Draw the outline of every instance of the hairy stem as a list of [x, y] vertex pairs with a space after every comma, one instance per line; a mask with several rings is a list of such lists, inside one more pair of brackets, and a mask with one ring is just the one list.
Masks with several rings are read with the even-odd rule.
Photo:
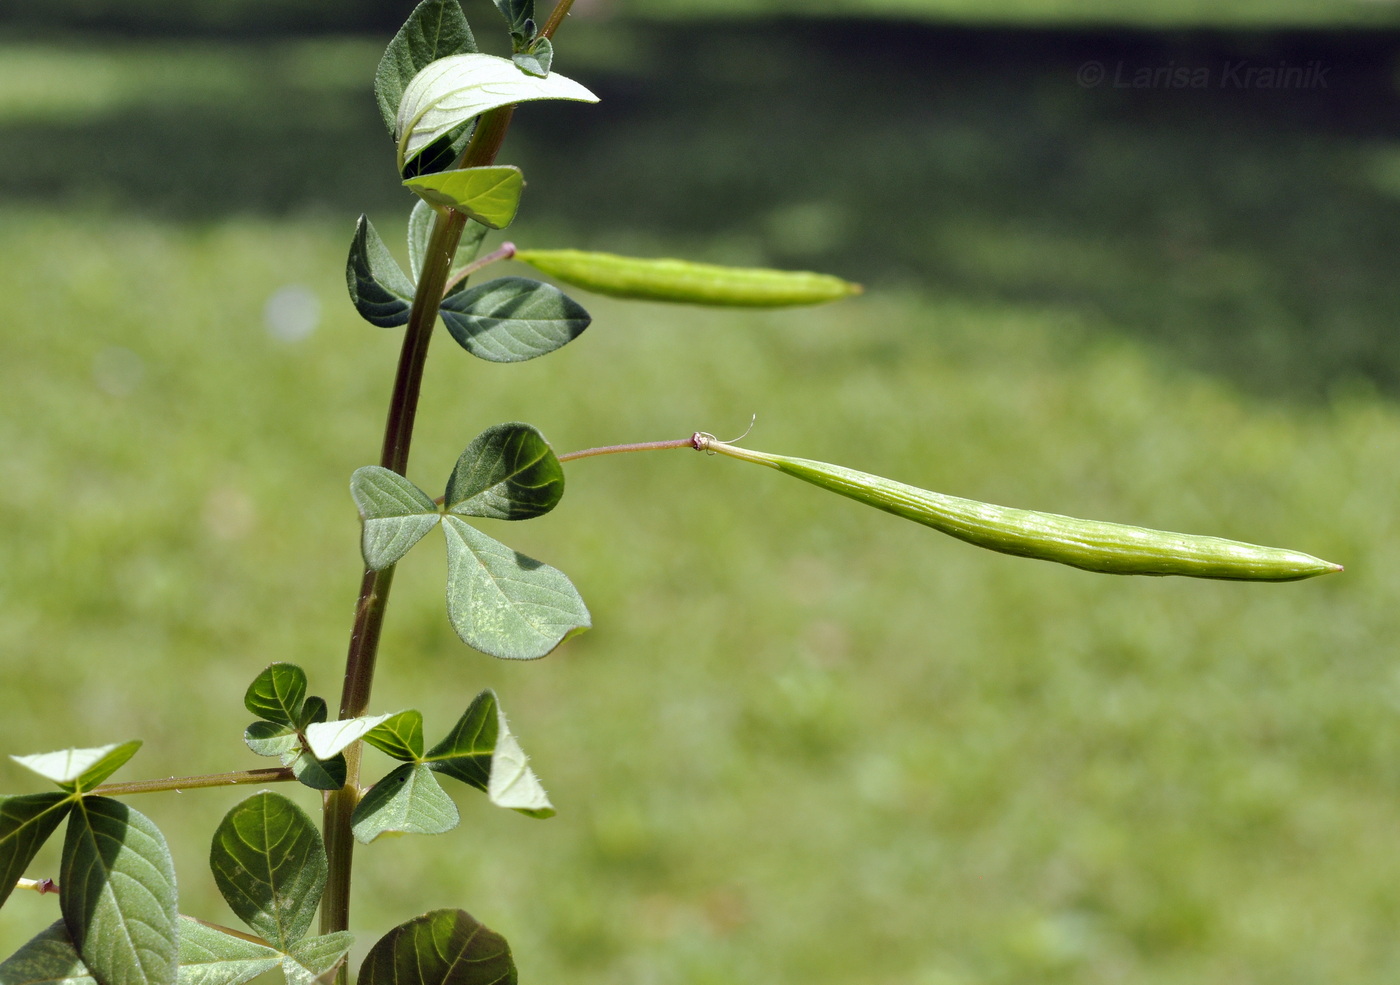
[[[437, 212], [406, 329], [386, 422], [380, 465], [402, 475], [406, 473], [426, 356], [451, 267], [467, 218], [451, 208]], [[351, 817], [360, 798], [360, 742], [346, 748], [347, 784], [325, 797], [323, 828], [329, 867], [327, 886], [321, 901], [321, 933], [348, 930], [354, 841], [351, 829]], [[391, 566], [380, 571], [365, 570], [349, 646], [339, 717], [343, 719], [363, 715], [369, 705], [382, 628], [395, 568]], [[493, 163], [508, 130], [515, 107], [507, 106], [482, 115], [458, 167], [478, 167]], [[347, 976], [343, 966], [335, 980], [343, 985]]]
[[696, 448], [693, 436], [688, 438], [607, 446], [586, 449], [557, 456], [559, 462], [564, 462], [605, 455], [670, 449], [687, 447]]
[[271, 767], [266, 768], [233, 772], [116, 783], [102, 784], [90, 791], [91, 795], [115, 797], [135, 794], [228, 786], [242, 784], [254, 784], [289, 781], [296, 779], [289, 767]]

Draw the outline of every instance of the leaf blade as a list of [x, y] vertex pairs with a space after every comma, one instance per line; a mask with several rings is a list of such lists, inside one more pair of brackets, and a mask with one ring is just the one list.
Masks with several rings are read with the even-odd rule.
[[373, 946], [362, 965], [359, 978], [360, 985], [516, 985], [517, 974], [508, 943], [462, 910], [436, 910], [413, 919], [393, 929]]
[[454, 340], [471, 354], [491, 362], [505, 363], [526, 361], [555, 351], [581, 335], [591, 325], [591, 316], [582, 306], [552, 285], [526, 278], [501, 277], [450, 296], [441, 303], [440, 314]]
[[372, 787], [356, 807], [352, 817], [352, 829], [355, 839], [366, 845], [386, 833], [411, 834], [439, 834], [455, 828], [460, 822], [459, 812], [428, 766], [406, 762], [392, 771]]
[[475, 52], [478, 48], [458, 0], [425, 0], [417, 6], [389, 44], [377, 67], [374, 86], [376, 100], [387, 129], [393, 135], [397, 113], [405, 88], [415, 75], [434, 60], [450, 55]]
[[139, 739], [124, 743], [81, 749], [70, 749], [38, 754], [10, 757], [18, 764], [54, 782], [69, 792], [82, 792], [94, 788], [129, 760], [142, 745]]
[[420, 760], [424, 750], [422, 713], [416, 710], [410, 709], [392, 715], [364, 735], [364, 740], [394, 758], [411, 762]]
[[240, 985], [283, 964], [283, 955], [274, 948], [230, 934], [204, 922], [182, 915], [179, 919], [178, 949], [180, 962], [177, 981], [178, 985]]
[[506, 165], [493, 165], [416, 175], [403, 181], [404, 185], [432, 206], [457, 209], [486, 227], [499, 230], [509, 226], [517, 213], [524, 184], [523, 175], [517, 167]]
[[297, 665], [285, 662], [274, 662], [260, 672], [246, 691], [244, 701], [247, 710], [265, 720], [294, 728], [298, 726], [303, 710], [308, 683], [305, 672]]
[[283, 952], [307, 934], [328, 875], [325, 849], [317, 828], [294, 802], [278, 794], [264, 791], [242, 801], [228, 812], [215, 831], [209, 861], [217, 886], [232, 910], [257, 933]]
[[544, 78], [528, 75], [507, 59], [479, 53], [453, 55], [436, 60], [417, 73], [405, 88], [396, 117], [395, 132], [400, 170], [436, 141], [468, 121], [490, 110], [526, 101], [554, 99], [597, 103], [598, 98], [583, 86], [556, 73]]
[[439, 513], [434, 501], [403, 476], [379, 466], [366, 466], [356, 470], [351, 476], [350, 491], [362, 521], [361, 553], [366, 566], [376, 572], [396, 563], [438, 523]]
[[60, 906], [65, 924], [85, 964], [102, 985], [174, 985], [178, 964], [175, 872], [169, 851], [160, 830], [140, 813], [111, 798], [89, 796], [80, 799], [70, 816], [62, 854]]
[[448, 611], [450, 620], [459, 637], [470, 646], [501, 659], [535, 659], [547, 655], [566, 638], [590, 627], [592, 618], [574, 586], [562, 572], [511, 549], [480, 532], [457, 517], [448, 515], [443, 522], [448, 548]]
[[472, 441], [459, 457], [447, 484], [444, 500], [448, 513], [506, 520], [520, 520], [540, 516], [552, 510], [562, 498], [565, 485], [565, 472], [544, 436], [532, 425], [509, 421], [486, 429]]
[[351, 300], [360, 316], [377, 327], [390, 328], [406, 324], [411, 310], [415, 288], [366, 216], [362, 215], [357, 222], [346, 264], [346, 283]]
[[0, 906], [4, 903], [44, 843], [72, 808], [72, 800], [65, 794], [57, 792], [0, 797]]

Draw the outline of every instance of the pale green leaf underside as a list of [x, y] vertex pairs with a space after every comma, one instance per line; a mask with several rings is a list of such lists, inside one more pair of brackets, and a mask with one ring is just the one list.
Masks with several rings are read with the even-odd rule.
[[310, 750], [318, 759], [325, 760], [335, 756], [348, 746], [362, 738], [365, 734], [390, 716], [378, 715], [314, 724], [307, 726], [304, 733]]
[[517, 167], [505, 165], [470, 168], [415, 176], [403, 183], [427, 202], [438, 207], [453, 208], [491, 229], [502, 229], [510, 225], [517, 212], [524, 184], [523, 175]]
[[62, 854], [60, 906], [69, 931], [85, 964], [104, 985], [174, 985], [177, 965], [176, 890], [174, 867], [163, 835], [149, 819], [119, 801], [91, 795], [79, 801], [71, 813]]
[[285, 662], [275, 662], [260, 672], [245, 693], [245, 706], [251, 713], [269, 721], [289, 726], [297, 726], [301, 721], [308, 683], [305, 672], [297, 665]]
[[385, 833], [415, 834], [438, 834], [455, 828], [461, 820], [456, 807], [428, 766], [406, 762], [380, 780], [357, 805], [352, 820], [352, 830], [356, 839], [363, 843], [369, 843]]
[[549, 99], [597, 102], [598, 98], [585, 87], [556, 73], [544, 79], [528, 75], [508, 59], [472, 52], [443, 58], [428, 65], [413, 78], [404, 91], [397, 113], [395, 130], [400, 170], [434, 141], [466, 122], [490, 110], [526, 101]]
[[563, 573], [495, 541], [455, 516], [443, 517], [448, 553], [447, 603], [450, 622], [463, 642], [483, 652], [504, 659], [533, 659], [545, 656], [567, 637], [591, 626], [589, 613], [576, 589]]
[[520, 362], [552, 352], [578, 337], [591, 324], [591, 317], [585, 309], [554, 286], [526, 278], [504, 277], [450, 296], [442, 302], [440, 313], [451, 335], [466, 350], [479, 358], [498, 363]]
[[6, 900], [39, 850], [71, 808], [72, 802], [66, 794], [54, 792], [28, 795], [0, 797], [0, 906]]
[[424, 0], [413, 11], [388, 46], [377, 67], [374, 88], [380, 112], [390, 133], [394, 132], [396, 113], [406, 87], [418, 71], [437, 59], [450, 55], [476, 51], [477, 47], [458, 0]]
[[318, 760], [310, 751], [300, 750], [295, 753], [286, 754], [282, 756], [283, 765], [290, 767], [296, 779], [304, 785], [318, 790], [333, 791], [341, 789], [346, 782], [347, 766], [343, 755], [337, 755], [325, 761]]
[[215, 832], [209, 860], [216, 884], [232, 910], [259, 935], [284, 952], [308, 932], [327, 878], [327, 859], [319, 830], [296, 804], [280, 794], [262, 792], [244, 800], [229, 811]]
[[362, 519], [362, 556], [367, 567], [376, 572], [396, 563], [439, 522], [439, 511], [432, 499], [405, 478], [381, 466], [366, 466], [356, 470], [351, 479], [351, 494]]
[[531, 425], [515, 422], [492, 426], [476, 437], [459, 457], [447, 484], [444, 500], [448, 513], [506, 520], [521, 520], [540, 516], [552, 510], [562, 498], [565, 486], [564, 471], [544, 436]]
[[348, 930], [300, 940], [291, 947], [283, 963], [283, 969], [288, 985], [314, 985], [319, 978], [334, 969], [345, 957], [353, 942], [353, 936]]
[[280, 757], [297, 754], [301, 747], [301, 737], [293, 727], [268, 721], [260, 721], [250, 724], [245, 730], [244, 737], [245, 743], [257, 756]]
[[98, 785], [132, 757], [142, 744], [139, 739], [128, 742], [84, 749], [70, 749], [46, 753], [10, 757], [17, 763], [71, 791], [86, 791]]
[[179, 958], [178, 985], [240, 985], [283, 964], [283, 955], [276, 949], [226, 933], [192, 918], [182, 916], [179, 921]]
[[518, 741], [510, 731], [504, 713], [497, 704], [498, 732], [491, 762], [490, 779], [487, 794], [492, 803], [498, 806], [518, 811], [532, 817], [544, 819], [553, 816], [556, 812], [540, 782], [528, 764], [528, 759]]
[[76, 950], [64, 922], [58, 920], [33, 937], [0, 964], [0, 985], [98, 985]]
[[436, 910], [415, 918], [390, 931], [372, 947], [361, 968], [358, 985], [515, 985], [518, 978], [509, 947], [504, 939], [461, 910]]

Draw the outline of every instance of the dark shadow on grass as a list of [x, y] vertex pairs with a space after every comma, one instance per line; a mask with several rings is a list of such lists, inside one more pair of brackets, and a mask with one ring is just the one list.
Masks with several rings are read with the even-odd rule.
[[[1335, 33], [1158, 35], [954, 30], [884, 24], [808, 23], [791, 30], [751, 23], [740, 26], [627, 28], [631, 56], [559, 64], [604, 97], [598, 108], [542, 103], [521, 112], [506, 152], [530, 179], [521, 216], [570, 233], [569, 245], [625, 250], [641, 242], [718, 259], [833, 270], [872, 287], [913, 286], [939, 295], [1065, 307], [1096, 323], [1139, 335], [1185, 362], [1281, 398], [1312, 398], [1357, 377], [1400, 393], [1400, 278], [1400, 115], [1394, 80], [1398, 34]], [[302, 102], [263, 88], [239, 103], [192, 113], [141, 107], [85, 125], [0, 128], [0, 201], [62, 197], [200, 221], [230, 213], [280, 214], [310, 208], [347, 216], [404, 212], [411, 201], [393, 182], [389, 143], [366, 91]]]

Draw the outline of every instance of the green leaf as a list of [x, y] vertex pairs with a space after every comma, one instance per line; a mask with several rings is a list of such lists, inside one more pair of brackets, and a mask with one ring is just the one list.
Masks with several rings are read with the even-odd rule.
[[390, 931], [372, 947], [361, 968], [358, 985], [516, 985], [517, 975], [509, 947], [504, 939], [461, 910], [436, 910], [413, 919]]
[[591, 317], [585, 309], [554, 286], [525, 278], [503, 277], [443, 299], [440, 312], [453, 338], [471, 354], [492, 362], [504, 363], [528, 360], [556, 350], [580, 335], [590, 325]]
[[229, 933], [190, 917], [180, 916], [179, 921], [178, 951], [179, 955], [178, 985], [240, 985], [283, 964], [283, 955], [274, 948]]
[[[424, 200], [418, 199], [410, 215], [408, 234], [411, 279], [416, 284], [420, 276], [424, 257], [427, 252], [433, 226], [438, 212]], [[487, 232], [487, 227], [478, 222], [468, 220], [462, 233], [449, 275], [449, 281], [477, 256], [482, 242]], [[448, 292], [449, 296], [466, 289], [466, 279], [459, 280]]]
[[317, 985], [318, 980], [332, 971], [344, 960], [353, 942], [353, 935], [346, 930], [316, 937], [306, 938], [292, 945], [283, 964], [283, 969], [288, 985]]
[[517, 552], [478, 531], [454, 515], [444, 517], [448, 554], [448, 578], [447, 601], [449, 618], [460, 639], [482, 652], [504, 659], [533, 659], [547, 655], [564, 639], [591, 626], [589, 613], [576, 589], [562, 572]]
[[305, 701], [297, 723], [298, 729], [304, 729], [310, 725], [326, 721], [328, 714], [328, 707], [324, 698], [317, 696], [309, 696]]
[[509, 27], [512, 34], [523, 33], [526, 23], [534, 18], [534, 0], [494, 0], [495, 4]]
[[292, 726], [297, 726], [302, 715], [307, 686], [307, 679], [304, 671], [298, 665], [282, 662], [275, 662], [263, 670], [252, 683], [245, 694], [245, 707], [252, 713], [271, 722]]
[[396, 563], [429, 531], [439, 522], [439, 511], [433, 500], [405, 478], [381, 466], [364, 466], [353, 473], [350, 485], [351, 494], [363, 522], [361, 550], [367, 568], [377, 571]]
[[451, 514], [510, 520], [520, 520], [540, 516], [552, 510], [563, 497], [565, 482], [563, 468], [542, 434], [530, 424], [504, 423], [489, 428], [474, 439], [462, 453], [447, 484], [444, 501]]
[[229, 811], [215, 831], [209, 861], [218, 888], [236, 915], [282, 952], [307, 934], [328, 876], [326, 855], [319, 830], [296, 804], [282, 795], [264, 791], [246, 799]]
[[431, 750], [425, 758], [425, 763], [435, 771], [442, 772], [486, 792], [494, 804], [539, 818], [553, 817], [555, 811], [537, 778], [529, 767], [527, 758], [511, 731], [494, 692], [488, 689], [477, 696], [446, 738]]
[[299, 782], [314, 789], [332, 791], [341, 789], [345, 785], [347, 774], [347, 765], [343, 754], [321, 762], [309, 751], [301, 750], [298, 754], [283, 756], [283, 764], [290, 767]]
[[321, 760], [329, 760], [389, 717], [388, 715], [362, 717], [308, 725], [304, 731], [308, 747], [311, 753]]
[[96, 980], [83, 962], [63, 921], [58, 920], [32, 938], [0, 964], [0, 985], [98, 985]]
[[403, 325], [408, 321], [415, 291], [414, 283], [406, 276], [367, 217], [362, 215], [357, 222], [346, 266], [347, 287], [353, 304], [361, 316], [375, 326], [387, 328]]
[[456, 209], [485, 226], [494, 229], [503, 229], [512, 222], [517, 212], [524, 184], [523, 175], [518, 168], [509, 165], [469, 168], [418, 175], [404, 181], [404, 185], [433, 206]]
[[47, 753], [11, 757], [15, 762], [52, 781], [69, 792], [83, 792], [93, 789], [129, 760], [142, 745], [140, 739], [124, 743], [84, 749], [70, 749]]
[[397, 112], [406, 86], [419, 71], [435, 60], [451, 55], [475, 52], [478, 48], [458, 0], [424, 0], [414, 10], [388, 46], [377, 68], [374, 86], [377, 103], [389, 133], [394, 134]]
[[352, 817], [352, 830], [357, 841], [367, 844], [385, 833], [420, 834], [436, 834], [450, 830], [459, 824], [460, 818], [455, 805], [443, 789], [429, 766], [405, 762], [374, 785], [356, 807]]
[[61, 793], [42, 793], [29, 795], [0, 797], [0, 906], [4, 903], [43, 844], [72, 807], [73, 801], [68, 795]]
[[512, 56], [512, 61], [523, 71], [530, 75], [543, 78], [549, 75], [553, 56], [553, 47], [551, 41], [547, 38], [539, 38], [527, 50], [516, 53]]
[[300, 751], [302, 744], [301, 736], [293, 727], [269, 721], [258, 721], [251, 724], [245, 729], [244, 740], [252, 752], [260, 756], [293, 757]]
[[527, 101], [550, 99], [597, 102], [597, 97], [584, 87], [556, 73], [542, 79], [525, 74], [509, 60], [486, 54], [474, 53], [454, 55], [437, 60], [423, 68], [407, 85], [398, 108], [395, 131], [400, 169], [438, 139], [464, 123], [490, 110]]
[[424, 751], [423, 730], [423, 720], [421, 712], [410, 709], [391, 715], [364, 736], [364, 741], [397, 759], [413, 762], [420, 760]]
[[111, 798], [88, 796], [79, 800], [70, 815], [62, 853], [60, 905], [64, 920], [84, 963], [103, 985], [173, 985], [176, 979], [177, 960], [176, 893], [175, 874], [169, 850], [159, 829], [142, 814]]

